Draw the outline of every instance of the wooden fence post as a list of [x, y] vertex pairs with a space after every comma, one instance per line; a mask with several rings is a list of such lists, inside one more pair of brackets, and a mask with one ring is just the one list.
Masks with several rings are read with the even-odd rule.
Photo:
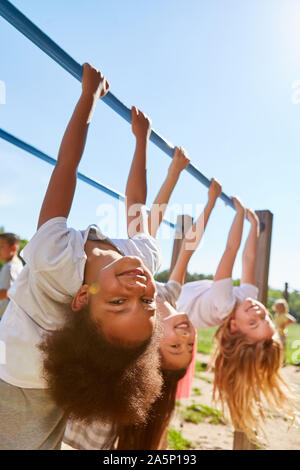
[[191, 216], [187, 215], [177, 215], [176, 229], [174, 237], [173, 249], [169, 274], [171, 273], [174, 267], [180, 251], [181, 246], [184, 236], [189, 229], [192, 225], [193, 223], [193, 219]]
[[[261, 229], [258, 241], [257, 253], [255, 267], [255, 285], [259, 288], [258, 299], [261, 302], [265, 305], [267, 305], [268, 289], [268, 281], [270, 257], [271, 243], [272, 228], [273, 214], [267, 210], [263, 210], [261, 211], [255, 211], [259, 219], [260, 223]], [[234, 434], [233, 450], [255, 450], [256, 446], [250, 442], [245, 434], [239, 431], [235, 431]]]
[[268, 288], [268, 284], [269, 266], [270, 258], [271, 242], [272, 230], [273, 214], [267, 210], [262, 211], [255, 211], [263, 227], [263, 230], [261, 230], [258, 241], [257, 254], [255, 268], [255, 284], [259, 289], [258, 300], [267, 306]]
[[288, 286], [288, 283], [285, 283], [285, 288], [283, 293], [283, 297], [288, 303], [289, 299]]

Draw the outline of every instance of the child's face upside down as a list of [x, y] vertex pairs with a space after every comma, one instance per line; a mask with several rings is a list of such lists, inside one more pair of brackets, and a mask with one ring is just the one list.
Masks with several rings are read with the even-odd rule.
[[158, 303], [159, 313], [162, 321], [163, 335], [160, 344], [160, 349], [162, 364], [162, 368], [166, 370], [173, 370], [186, 369], [191, 362], [195, 337], [195, 330], [188, 317], [185, 313], [179, 312], [172, 307], [168, 302], [164, 302], [158, 297]]
[[101, 329], [107, 340], [114, 344], [122, 344], [123, 346], [134, 347], [150, 338], [154, 329], [156, 318], [156, 291], [153, 277], [149, 271], [138, 257], [126, 256], [114, 261], [100, 270], [96, 282], [91, 285], [89, 289], [90, 295], [90, 301], [89, 303], [91, 318], [94, 322], [101, 324]]
[[275, 332], [275, 327], [266, 308], [259, 301], [249, 298], [248, 298], [237, 306], [233, 319], [231, 321], [230, 328], [232, 332], [239, 331], [246, 334], [247, 337], [254, 342], [271, 339]]

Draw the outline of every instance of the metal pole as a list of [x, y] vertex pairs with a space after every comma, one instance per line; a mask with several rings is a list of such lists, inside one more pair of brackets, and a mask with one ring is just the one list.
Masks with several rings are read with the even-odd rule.
[[[57, 161], [51, 157], [27, 143], [21, 140], [9, 133], [0, 128], [0, 138], [1, 138], [20, 148], [42, 160], [54, 166], [56, 165]], [[111, 196], [122, 201], [125, 201], [125, 196], [119, 192], [113, 189], [108, 186], [103, 184], [96, 180], [86, 176], [82, 173], [78, 172], [77, 174], [77, 178]], [[172, 228], [176, 228], [176, 225], [166, 219], [163, 219], [163, 222], [168, 225]], [[148, 214], [150, 209], [147, 209]]]
[[[81, 81], [82, 73], [82, 66], [78, 63], [49, 37], [12, 4], [6, 0], [0, 0], [0, 15], [5, 19], [48, 55], [62, 67], [78, 80]], [[102, 99], [102, 100], [116, 112], [127, 121], [131, 124], [131, 110], [127, 107], [117, 98], [110, 92]], [[168, 142], [152, 129], [150, 140], [164, 152], [172, 158], [174, 153], [174, 146]], [[206, 187], [210, 186], [210, 180], [204, 175], [193, 165], [190, 163], [186, 170]], [[234, 209], [232, 199], [222, 192], [220, 198], [227, 204]]]

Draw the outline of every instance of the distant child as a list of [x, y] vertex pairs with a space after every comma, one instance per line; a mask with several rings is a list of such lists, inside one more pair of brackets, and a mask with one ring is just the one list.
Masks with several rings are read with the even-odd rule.
[[[150, 122], [133, 109], [132, 116], [136, 146], [131, 172], [135, 172], [135, 183], [129, 203], [135, 205], [135, 219], [131, 221], [130, 239], [108, 239], [96, 225], [90, 225], [83, 231], [67, 227], [67, 221], [75, 191], [78, 168], [83, 152], [88, 129], [94, 109], [99, 99], [106, 95], [109, 86], [104, 76], [88, 64], [84, 64], [81, 95], [63, 137], [58, 156], [40, 212], [37, 231], [21, 254], [27, 264], [10, 290], [10, 302], [0, 324], [0, 340], [6, 345], [6, 362], [0, 366], [0, 449], [59, 449], [69, 415], [86, 422], [96, 419], [121, 424], [135, 424], [143, 422], [152, 403], [160, 393], [162, 382], [159, 367], [156, 309], [156, 291], [153, 275], [160, 266], [160, 251], [157, 242], [149, 235], [145, 205], [147, 189], [146, 175], [139, 172], [135, 164], [145, 158], [150, 129]], [[105, 154], [99, 161], [99, 167], [110, 163]]]
[[274, 322], [281, 341], [283, 347], [285, 352], [286, 345], [287, 327], [290, 324], [296, 323], [296, 319], [291, 315], [289, 313], [289, 309], [288, 304], [286, 300], [282, 298], [275, 301], [274, 306], [273, 304], [272, 310], [275, 311], [275, 315]]
[[9, 302], [8, 293], [7, 295], [9, 289], [23, 268], [23, 264], [18, 256], [18, 251], [20, 243], [18, 236], [12, 233], [0, 233], [0, 260], [4, 261], [4, 265], [0, 271], [0, 320]]

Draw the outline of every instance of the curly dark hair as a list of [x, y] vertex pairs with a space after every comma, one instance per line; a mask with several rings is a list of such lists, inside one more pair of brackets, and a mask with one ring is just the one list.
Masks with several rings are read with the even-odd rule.
[[161, 393], [162, 379], [159, 366], [160, 362], [158, 349], [159, 345], [160, 327], [156, 328], [151, 338], [138, 347], [130, 348], [121, 345], [115, 346], [107, 341], [101, 331], [101, 326], [91, 321], [88, 308], [78, 312], [72, 312], [63, 328], [47, 334], [39, 346], [44, 354], [44, 375], [54, 401], [72, 418], [88, 423], [94, 420], [100, 420], [106, 422], [112, 422], [118, 425], [139, 424], [144, 422], [151, 406]]

